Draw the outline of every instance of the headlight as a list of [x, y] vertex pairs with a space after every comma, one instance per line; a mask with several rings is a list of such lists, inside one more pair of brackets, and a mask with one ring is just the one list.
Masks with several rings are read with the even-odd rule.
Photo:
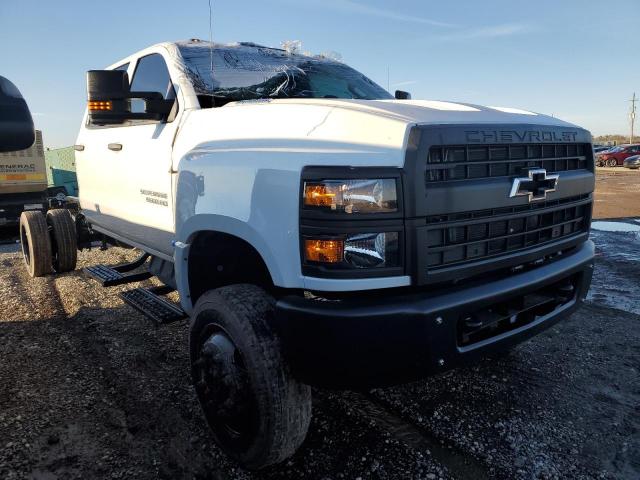
[[333, 211], [337, 213], [354, 214], [389, 213], [398, 212], [397, 188], [395, 179], [363, 179], [335, 180], [308, 181], [304, 182], [303, 204], [305, 209], [315, 209]]
[[323, 264], [338, 268], [357, 269], [398, 267], [400, 263], [399, 238], [398, 232], [385, 232], [381, 233], [362, 233], [326, 238], [304, 238], [304, 252], [305, 262], [311, 264]]

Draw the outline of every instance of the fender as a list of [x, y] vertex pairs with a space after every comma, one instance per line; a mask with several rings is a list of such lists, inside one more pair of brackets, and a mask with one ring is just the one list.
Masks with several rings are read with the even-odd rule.
[[240, 220], [231, 217], [215, 214], [198, 214], [192, 216], [180, 225], [176, 233], [176, 241], [174, 247], [174, 260], [176, 281], [181, 300], [181, 305], [186, 312], [190, 313], [193, 307], [190, 297], [188, 274], [188, 263], [190, 243], [199, 232], [211, 231], [229, 234], [242, 239], [255, 248], [267, 267], [272, 277], [272, 281], [277, 285], [282, 285], [284, 281], [283, 276], [273, 253], [263, 238], [248, 224]]

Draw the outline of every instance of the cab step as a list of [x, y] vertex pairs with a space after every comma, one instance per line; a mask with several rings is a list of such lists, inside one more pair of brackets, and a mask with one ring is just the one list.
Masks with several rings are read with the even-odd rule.
[[163, 286], [158, 287], [144, 288], [138, 288], [126, 291], [120, 293], [120, 297], [128, 304], [152, 320], [158, 325], [179, 321], [187, 317], [183, 310], [174, 303], [161, 297], [174, 291], [171, 287]]
[[142, 281], [150, 278], [154, 275], [147, 271], [143, 271], [132, 273], [128, 273], [142, 266], [149, 258], [149, 254], [145, 253], [132, 262], [120, 264], [115, 266], [95, 265], [84, 269], [85, 273], [103, 285], [102, 286], [107, 287]]

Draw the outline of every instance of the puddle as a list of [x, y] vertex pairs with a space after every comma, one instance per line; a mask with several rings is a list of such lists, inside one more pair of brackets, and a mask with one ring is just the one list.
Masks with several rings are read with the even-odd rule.
[[640, 232], [640, 225], [630, 223], [620, 222], [599, 221], [595, 221], [591, 223], [591, 228], [595, 230], [610, 232]]

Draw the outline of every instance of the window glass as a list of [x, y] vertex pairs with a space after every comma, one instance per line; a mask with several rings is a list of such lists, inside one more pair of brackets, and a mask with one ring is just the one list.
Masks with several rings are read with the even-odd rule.
[[179, 43], [178, 46], [185, 63], [185, 73], [192, 82], [197, 94], [201, 96], [208, 96], [229, 101], [276, 98], [333, 98], [356, 99], [393, 99], [391, 95], [364, 75], [342, 63], [322, 57], [313, 57], [304, 55], [290, 54], [282, 50], [247, 45], [229, 46], [219, 46], [204, 42], [196, 44]]
[[129, 63], [127, 63], [115, 68], [114, 70], [128, 71]]
[[[131, 92], [157, 92], [162, 94], [165, 99], [176, 99], [175, 91], [171, 81], [167, 66], [162, 56], [158, 54], [153, 54], [141, 58], [138, 63], [134, 73], [130, 88]], [[144, 112], [144, 101], [133, 99], [131, 102], [131, 112]]]

